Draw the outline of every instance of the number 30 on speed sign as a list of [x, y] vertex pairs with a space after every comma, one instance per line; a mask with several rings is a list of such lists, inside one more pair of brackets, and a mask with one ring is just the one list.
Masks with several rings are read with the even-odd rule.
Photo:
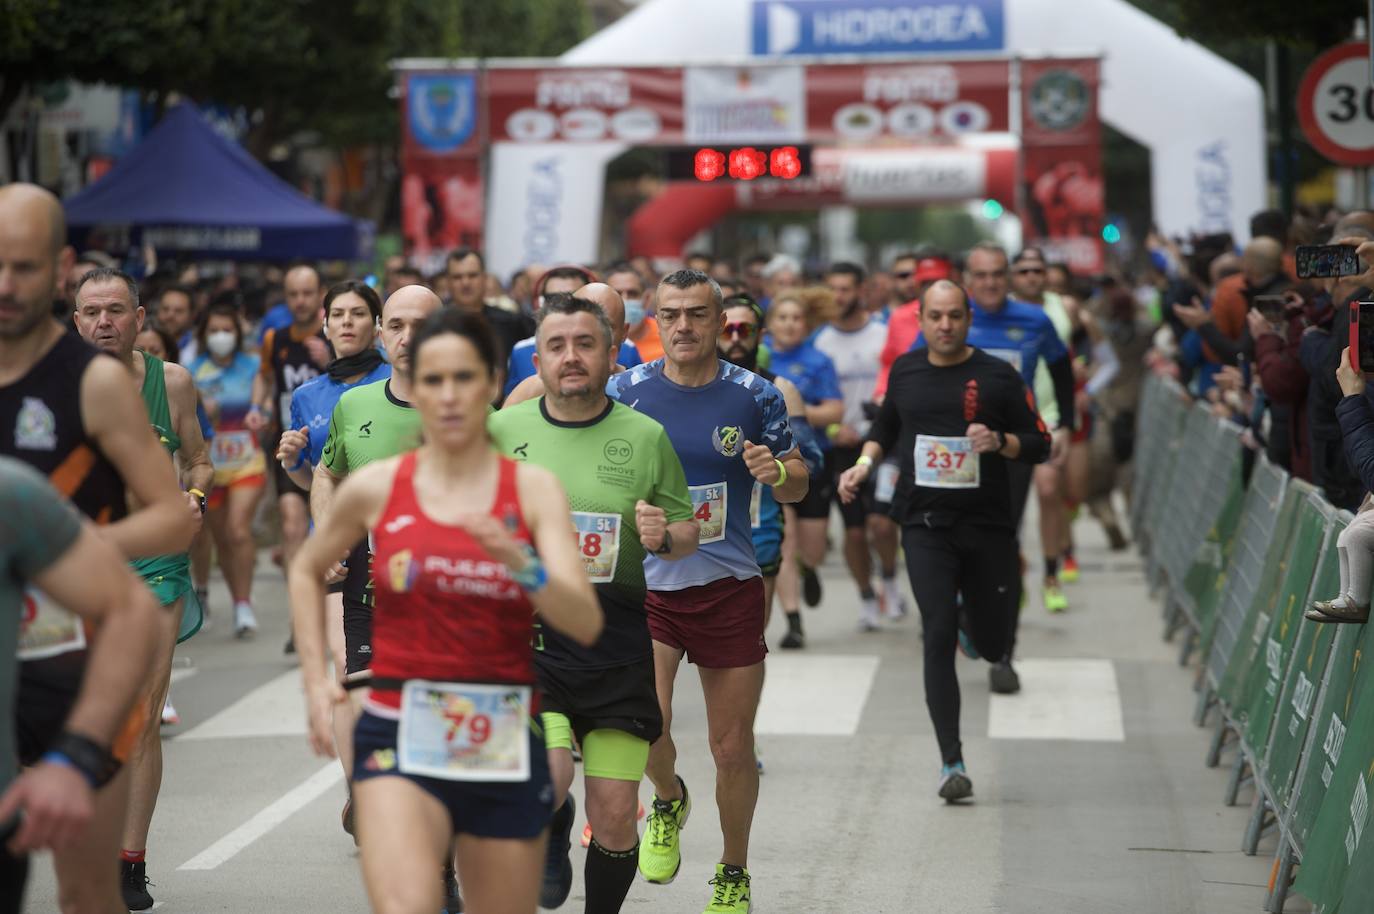
[[1316, 59], [1305, 72], [1298, 93], [1298, 111], [1300, 124], [1308, 140], [1317, 151], [1336, 164], [1351, 166], [1374, 166], [1374, 87], [1371, 83], [1370, 47], [1367, 42], [1350, 42], [1329, 50]]

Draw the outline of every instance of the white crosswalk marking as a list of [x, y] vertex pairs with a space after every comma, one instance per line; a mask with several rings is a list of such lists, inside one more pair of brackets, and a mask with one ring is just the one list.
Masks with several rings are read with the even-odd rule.
[[1125, 738], [1120, 696], [1113, 662], [1105, 659], [1019, 659], [1015, 664], [1021, 678], [1022, 691], [1015, 695], [990, 695], [988, 737], [996, 739], [1104, 741], [1122, 742]]
[[300, 671], [292, 670], [282, 674], [253, 690], [227, 708], [177, 738], [181, 740], [224, 739], [272, 736], [303, 735], [307, 732]]
[[303, 782], [259, 812], [242, 825], [179, 867], [178, 870], [213, 870], [274, 829], [343, 779], [342, 767], [336, 762], [330, 762]]
[[755, 726], [756, 734], [785, 735], [853, 735], [857, 730], [880, 660], [877, 656], [771, 654], [766, 662], [766, 679]]

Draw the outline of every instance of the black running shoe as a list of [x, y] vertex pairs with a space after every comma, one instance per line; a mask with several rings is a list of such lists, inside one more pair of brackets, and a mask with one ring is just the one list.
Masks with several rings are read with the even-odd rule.
[[784, 649], [801, 649], [805, 647], [804, 633], [799, 629], [794, 630], [789, 630], [780, 643], [780, 647]]
[[444, 890], [444, 904], [440, 914], [462, 914], [463, 906], [455, 870], [451, 860], [445, 867], [443, 872]]
[[990, 690], [998, 694], [1014, 694], [1020, 691], [1020, 685], [1019, 676], [1013, 668], [1009, 660], [1004, 660], [992, 665], [989, 674]]
[[284, 655], [294, 655], [296, 652], [296, 648], [294, 644], [294, 636], [289, 636], [287, 642], [285, 643], [283, 651]]
[[146, 874], [146, 863], [121, 861], [121, 888], [123, 901], [129, 911], [142, 911], [150, 909], [155, 904], [146, 887], [150, 884]]
[[802, 564], [801, 569], [801, 578], [803, 598], [808, 607], [815, 608], [820, 604], [822, 597], [821, 583], [815, 569]]
[[575, 820], [576, 806], [573, 796], [569, 793], [563, 806], [555, 812], [551, 821], [539, 903], [542, 908], [555, 909], [561, 906], [569, 896], [573, 880], [573, 869], [570, 857], [571, 841], [571, 831]]

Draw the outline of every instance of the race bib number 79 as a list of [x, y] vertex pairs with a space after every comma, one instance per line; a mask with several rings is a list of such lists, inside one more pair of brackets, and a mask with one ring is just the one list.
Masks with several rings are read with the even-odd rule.
[[528, 686], [513, 686], [408, 680], [403, 688], [401, 714], [398, 732], [398, 766], [402, 772], [454, 781], [523, 782], [530, 779], [530, 741], [526, 730], [531, 691]]
[[699, 525], [699, 543], [704, 544], [719, 542], [725, 538], [728, 484], [724, 481], [717, 483], [689, 487], [689, 493], [693, 505], [694, 517]]

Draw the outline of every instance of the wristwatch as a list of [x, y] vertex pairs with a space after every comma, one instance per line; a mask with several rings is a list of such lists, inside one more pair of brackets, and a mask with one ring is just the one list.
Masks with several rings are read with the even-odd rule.
[[1001, 431], [995, 431], [994, 433], [997, 437], [999, 445], [997, 449], [999, 452], [1005, 449], [1007, 442], [1007, 437], [1005, 433]]

